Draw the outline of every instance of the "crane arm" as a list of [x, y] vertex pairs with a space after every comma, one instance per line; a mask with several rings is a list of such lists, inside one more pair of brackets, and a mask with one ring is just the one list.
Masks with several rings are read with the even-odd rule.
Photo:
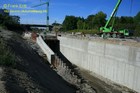
[[121, 4], [122, 0], [118, 0], [118, 1], [111, 15], [109, 19], [105, 25], [104, 27], [107, 28], [107, 27], [114, 16], [118, 9], [120, 4]]
[[38, 5], [32, 6], [35, 7], [41, 6], [47, 4], [48, 6], [49, 2], [46, 2]]

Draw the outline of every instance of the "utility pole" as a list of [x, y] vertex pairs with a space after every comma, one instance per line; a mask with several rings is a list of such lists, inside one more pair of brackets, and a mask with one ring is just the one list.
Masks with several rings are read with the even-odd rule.
[[46, 4], [47, 5], [46, 10], [47, 10], [46, 19], [46, 30], [48, 33], [49, 29], [49, 4], [50, 0], [47, 0], [49, 1], [35, 6], [32, 7], [36, 7], [41, 6]]
[[47, 24], [46, 22], [47, 26], [46, 24], [46, 30], [49, 31], [49, 2], [47, 2], [47, 22], [46, 20]]

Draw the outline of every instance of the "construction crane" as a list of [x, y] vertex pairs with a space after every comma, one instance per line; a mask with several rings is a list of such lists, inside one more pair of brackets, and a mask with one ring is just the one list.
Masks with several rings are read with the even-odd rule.
[[106, 23], [104, 27], [100, 27], [100, 35], [104, 38], [113, 37], [114, 38], [119, 37], [117, 38], [122, 37], [130, 35], [129, 34], [128, 30], [126, 29], [121, 30], [117, 31], [113, 30], [115, 29], [113, 28], [115, 19], [113, 21], [111, 26], [109, 28], [109, 25], [114, 17], [115, 15], [116, 17], [117, 11], [118, 9], [122, 1], [123, 0], [118, 0], [118, 1], [113, 11], [112, 12], [112, 13], [109, 19]]
[[46, 11], [47, 9], [46, 22], [46, 31], [49, 31], [49, 4], [50, 0], [47, 0], [49, 1], [38, 5], [32, 6], [35, 7], [42, 6], [43, 5], [47, 5]]

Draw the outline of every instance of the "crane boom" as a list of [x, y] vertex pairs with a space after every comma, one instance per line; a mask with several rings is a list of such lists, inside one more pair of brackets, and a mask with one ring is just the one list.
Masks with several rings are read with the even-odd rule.
[[43, 6], [41, 5], [48, 4], [50, 2], [46, 2], [38, 5], [32, 6], [34, 7]]
[[118, 0], [118, 1], [111, 15], [109, 19], [105, 25], [104, 27], [107, 28], [107, 27], [111, 21], [118, 9], [120, 4], [121, 4], [122, 0]]

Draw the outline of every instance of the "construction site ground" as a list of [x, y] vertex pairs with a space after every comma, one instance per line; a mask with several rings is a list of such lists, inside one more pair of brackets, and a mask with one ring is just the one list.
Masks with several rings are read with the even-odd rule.
[[[1, 30], [0, 34], [1, 38], [3, 38], [12, 51], [16, 56], [16, 67], [14, 68], [12, 67], [0, 66], [0, 93], [76, 93], [77, 89], [74, 85], [72, 85], [64, 80], [60, 75], [58, 75], [56, 71], [51, 68], [49, 63], [42, 57], [38, 55], [38, 53], [34, 50], [33, 49], [28, 42], [21, 37], [22, 36], [11, 31]], [[78, 67], [77, 66], [79, 73], [77, 74], [80, 74], [82, 78], [84, 78], [86, 83], [90, 84], [90, 85], [96, 92], [97, 93], [136, 93], [132, 91], [130, 91], [126, 88], [123, 88], [117, 85], [115, 85], [119, 87], [114, 87], [106, 83], [91, 75], [90, 72], [87, 71]]]

